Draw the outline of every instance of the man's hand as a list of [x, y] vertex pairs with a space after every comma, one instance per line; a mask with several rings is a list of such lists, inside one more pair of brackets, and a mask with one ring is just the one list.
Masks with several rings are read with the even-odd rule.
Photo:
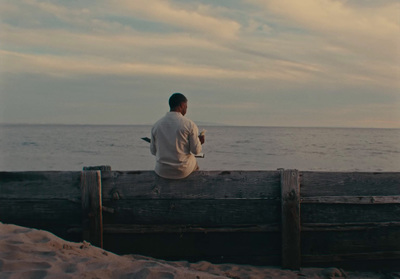
[[204, 145], [205, 140], [205, 136], [203, 135], [199, 135], [199, 139], [202, 145], [203, 143]]
[[200, 132], [199, 139], [202, 145], [203, 143], [204, 145], [205, 140], [205, 136], [206, 130], [204, 129]]

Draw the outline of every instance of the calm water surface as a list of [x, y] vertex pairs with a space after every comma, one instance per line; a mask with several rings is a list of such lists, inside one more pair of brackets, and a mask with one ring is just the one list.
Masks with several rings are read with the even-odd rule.
[[[198, 126], [207, 129], [206, 142], [202, 149], [206, 157], [198, 160], [201, 170], [274, 170], [278, 168], [295, 168], [301, 170], [336, 171], [400, 171], [400, 129], [359, 129], [337, 128], [290, 128], [268, 127]], [[110, 165], [115, 170], [153, 170], [155, 159], [150, 153], [148, 144], [139, 138], [150, 135], [151, 126], [112, 126], [78, 125], [0, 125], [0, 170], [7, 171], [48, 170], [81, 170], [83, 166]]]

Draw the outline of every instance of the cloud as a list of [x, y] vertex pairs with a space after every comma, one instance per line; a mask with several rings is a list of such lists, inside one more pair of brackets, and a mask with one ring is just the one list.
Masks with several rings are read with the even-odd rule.
[[[301, 75], [306, 76], [304, 72], [296, 69], [288, 70], [284, 67], [279, 71], [270, 71], [272, 70], [260, 71], [259, 69], [249, 70], [226, 69], [201, 65], [190, 65], [178, 63], [174, 64], [163, 64], [159, 63], [155, 64], [139, 62], [138, 63], [128, 62], [123, 62], [95, 56], [61, 56], [53, 55], [23, 54], [15, 52], [4, 51], [0, 51], [0, 57], [3, 62], [7, 66], [2, 69], [3, 73], [19, 74], [24, 73], [30, 73], [53, 76], [64, 77], [79, 77], [82, 75], [124, 75], [122, 76], [139, 75], [170, 76], [198, 78], [219, 79], [277, 79], [288, 80], [292, 79], [296, 80]], [[278, 63], [275, 67], [280, 67]]]
[[[20, 15], [25, 15], [25, 9], [34, 7], [38, 14], [44, 13], [48, 16], [54, 16], [62, 22], [53, 27], [22, 27], [3, 24], [1, 39], [8, 51], [35, 55], [36, 50], [47, 51], [41, 59], [58, 61], [66, 65], [58, 67], [67, 74], [67, 68], [76, 69], [71, 73], [88, 73], [92, 69], [92, 74], [129, 74], [136, 73], [180, 75], [196, 77], [289, 80], [297, 82], [308, 82], [319, 79], [332, 80], [340, 80], [351, 83], [365, 82], [395, 84], [394, 73], [398, 66], [392, 66], [393, 56], [384, 51], [385, 55], [391, 56], [390, 61], [373, 58], [383, 51], [366, 50], [363, 43], [361, 52], [349, 46], [355, 40], [349, 37], [344, 44], [336, 42], [338, 37], [333, 31], [351, 29], [344, 27], [352, 22], [350, 18], [355, 12], [340, 2], [307, 0], [301, 4], [288, 0], [256, 3], [274, 14], [274, 20], [291, 19], [284, 24], [302, 26], [318, 34], [309, 33], [299, 35], [294, 32], [276, 32], [272, 22], [255, 15], [259, 12], [250, 11], [246, 26], [241, 26], [239, 21], [216, 16], [221, 9], [203, 5], [186, 5], [165, 1], [100, 1], [90, 9], [82, 7], [67, 7], [46, 2], [26, 0], [19, 10]], [[147, 21], [179, 28], [166, 33], [154, 31], [148, 32], [129, 22], [124, 16], [143, 19]], [[73, 66], [75, 60], [81, 61], [86, 67]], [[373, 66], [369, 63], [358, 63], [365, 59], [374, 60]], [[321, 38], [318, 30], [327, 31]], [[373, 51], [374, 55], [366, 55], [365, 51]], [[51, 64], [41, 63], [42, 67]], [[297, 11], [298, 5], [304, 5]], [[101, 63], [108, 63], [108, 68]]]
[[[31, 25], [35, 21], [32, 15], [25, 26], [3, 23], [0, 38], [4, 43], [2, 55], [8, 66], [6, 72], [37, 72], [63, 75], [92, 74], [118, 74], [127, 75], [136, 73], [178, 75], [204, 77], [237, 77], [243, 75], [238, 71], [217, 66], [211, 62], [225, 55], [226, 48], [215, 42], [216, 38], [220, 40], [234, 37], [240, 27], [235, 21], [218, 18], [204, 14], [205, 8], [190, 10], [171, 6], [167, 1], [99, 1], [91, 10], [67, 7], [56, 4], [31, 0], [25, 0], [20, 7], [8, 5], [14, 12], [11, 18], [23, 17], [28, 9], [43, 18], [35, 20], [40, 23]], [[177, 30], [167, 34], [156, 32], [149, 33], [136, 30], [136, 25], [128, 22], [120, 15], [126, 15], [176, 27]], [[44, 23], [53, 16], [59, 21], [53, 26]], [[197, 34], [192, 36], [192, 30]], [[210, 36], [214, 39], [206, 38]]]
[[128, 15], [132, 15], [136, 17], [151, 21], [174, 26], [189, 32], [198, 32], [202, 35], [210, 36], [211, 35], [215, 38], [231, 39], [236, 37], [241, 26], [236, 21], [228, 19], [214, 17], [203, 12], [206, 10], [203, 5], [201, 9], [186, 9], [182, 6], [172, 5], [170, 1], [160, 0], [137, 1], [123, 0], [113, 0], [108, 3], [111, 6], [120, 13]]
[[[166, 48], [216, 51], [221, 51], [224, 49], [218, 45], [208, 41], [189, 36], [174, 34], [149, 34], [137, 32], [128, 32], [86, 33], [76, 32], [66, 29], [38, 29], [32, 30], [15, 27], [3, 24], [1, 26], [2, 32], [0, 36], [3, 42], [3, 47], [11, 48], [18, 48], [29, 53], [37, 49], [46, 49], [50, 52], [57, 52], [61, 55], [68, 53], [82, 54], [83, 53], [112, 57], [116, 59], [126, 59], [126, 55], [135, 55], [140, 59], [150, 59], [151, 55], [144, 55], [157, 50], [162, 50]], [[102, 25], [108, 25], [104, 21]]]
[[[0, 54], [2, 82], [8, 85], [6, 89], [13, 93], [13, 82], [24, 85], [20, 94], [33, 94], [41, 100], [39, 94], [28, 90], [37, 78], [39, 91], [46, 91], [46, 81], [53, 82], [53, 90], [57, 93], [57, 86], [64, 87], [85, 84], [84, 88], [93, 88], [93, 79], [112, 85], [81, 92], [83, 96], [91, 96], [93, 91], [99, 92], [97, 96], [106, 96], [111, 88], [128, 93], [132, 90], [149, 97], [161, 91], [178, 88], [184, 92], [195, 92], [194, 101], [201, 101], [198, 105], [210, 111], [208, 122], [214, 117], [227, 117], [222, 122], [238, 123], [253, 122], [257, 125], [279, 123], [289, 125], [290, 121], [309, 119], [330, 124], [336, 123], [335, 118], [347, 121], [332, 112], [343, 104], [335, 100], [349, 100], [359, 115], [364, 115], [363, 102], [385, 105], [399, 98], [399, 79], [400, 65], [398, 47], [399, 22], [398, 17], [400, 4], [396, 1], [368, 1], [366, 6], [362, 0], [280, 0], [256, 0], [220, 2], [207, 1], [208, 5], [192, 1], [165, 0], [131, 1], [126, 0], [62, 1], [21, 0], [17, 2], [7, 1], [0, 2]], [[386, 121], [392, 116], [377, 108], [374, 118]], [[284, 111], [289, 107], [293, 110], [293, 115], [285, 120]], [[396, 106], [387, 106], [388, 113], [395, 115]], [[313, 106], [325, 109], [313, 110], [314, 116], [306, 110]], [[357, 115], [347, 114], [355, 121]], [[246, 100], [239, 92], [246, 92]], [[104, 102], [115, 102], [106, 98]]]
[[364, 6], [360, 3], [350, 1], [326, 0], [309, 0], [301, 1], [289, 0], [275, 1], [247, 0], [262, 11], [265, 17], [269, 17], [271, 26], [281, 26], [274, 29], [277, 41], [280, 42], [279, 54], [295, 61], [313, 64], [319, 68], [317, 79], [334, 80], [352, 84], [370, 83], [375, 85], [379, 84], [399, 89], [398, 76], [400, 66], [399, 40], [400, 28], [398, 17], [400, 10], [400, 3], [391, 1], [381, 2], [372, 6]]
[[[264, 8], [268, 12], [287, 20], [286, 25], [296, 26], [307, 30], [316, 32], [320, 35], [330, 39], [331, 41], [355, 47], [368, 53], [372, 53], [380, 57], [385, 57], [389, 59], [393, 56], [396, 49], [393, 44], [400, 30], [398, 19], [398, 15], [400, 11], [400, 3], [389, 3], [372, 9], [359, 6], [355, 7], [347, 4], [347, 1], [329, 0], [309, 0], [299, 1], [293, 0], [271, 1], [251, 0], [249, 1]], [[390, 53], [381, 53], [377, 50], [386, 50]], [[285, 24], [282, 20], [280, 23]], [[368, 45], [364, 44], [368, 41]]]
[[374, 7], [374, 9], [362, 8], [362, 6], [355, 7], [348, 5], [346, 1], [332, 0], [307, 0], [301, 1], [289, 0], [275, 1], [269, 0], [265, 1], [257, 0], [248, 0], [251, 2], [265, 8], [270, 12], [276, 15], [280, 15], [300, 25], [312, 30], [319, 30], [325, 32], [329, 31], [352, 32], [356, 31], [371, 35], [378, 36], [392, 34], [398, 29], [398, 24], [396, 19], [396, 15], [400, 7], [400, 3], [393, 3], [378, 7]]

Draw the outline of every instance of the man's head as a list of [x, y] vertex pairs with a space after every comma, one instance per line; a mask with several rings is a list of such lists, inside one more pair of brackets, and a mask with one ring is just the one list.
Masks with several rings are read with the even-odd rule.
[[183, 115], [185, 115], [187, 111], [187, 99], [183, 94], [179, 93], [173, 93], [169, 99], [169, 101], [170, 111], [174, 111], [179, 112]]

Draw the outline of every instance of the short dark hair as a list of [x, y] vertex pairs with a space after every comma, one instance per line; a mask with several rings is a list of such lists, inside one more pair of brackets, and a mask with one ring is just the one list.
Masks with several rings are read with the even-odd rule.
[[183, 94], [179, 93], [173, 93], [169, 99], [169, 103], [170, 109], [172, 109], [179, 106], [181, 103], [186, 102], [187, 102], [187, 99]]

